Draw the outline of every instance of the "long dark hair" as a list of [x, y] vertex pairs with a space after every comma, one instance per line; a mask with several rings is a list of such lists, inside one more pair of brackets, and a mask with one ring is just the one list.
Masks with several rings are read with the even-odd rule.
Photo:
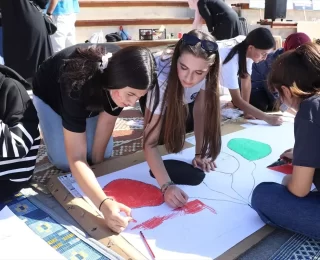
[[[161, 114], [164, 114], [163, 122], [164, 138], [164, 143], [168, 152], [177, 153], [183, 149], [186, 133], [186, 122], [189, 111], [191, 113], [193, 112], [188, 110], [188, 106], [184, 106], [184, 89], [178, 77], [177, 68], [178, 59], [183, 53], [187, 52], [192, 54], [196, 57], [202, 58], [212, 64], [206, 77], [205, 96], [204, 126], [203, 141], [201, 148], [201, 157], [209, 157], [215, 160], [221, 149], [220, 105], [219, 84], [219, 52], [209, 53], [202, 48], [200, 43], [194, 46], [184, 44], [181, 38], [176, 45], [171, 60], [171, 66], [167, 80], [167, 84], [161, 109]], [[201, 40], [215, 41], [213, 36], [197, 30], [193, 30], [187, 34], [195, 36]], [[154, 128], [160, 123], [160, 116], [158, 121]], [[148, 139], [148, 135], [152, 132], [153, 128], [145, 138]], [[149, 117], [149, 122], [152, 120]]]
[[247, 35], [245, 40], [238, 44], [233, 47], [223, 62], [223, 64], [224, 64], [228, 63], [237, 53], [239, 56], [239, 65], [238, 74], [240, 78], [246, 78], [248, 75], [246, 60], [246, 55], [249, 45], [251, 45], [258, 49], [264, 50], [268, 50], [273, 48], [275, 46], [275, 42], [274, 38], [271, 33], [267, 28], [260, 27], [253, 30]]
[[288, 51], [278, 57], [272, 65], [272, 67], [268, 77], [268, 86], [272, 92], [278, 91], [281, 96], [283, 96], [282, 86], [290, 88], [292, 95], [301, 99], [305, 99], [312, 96], [320, 93], [320, 53], [319, 46], [314, 43], [307, 43], [297, 48], [296, 50]]
[[[102, 111], [105, 98], [105, 94], [107, 90], [116, 89], [121, 89], [125, 87], [129, 87], [140, 90], [155, 89], [155, 108], [158, 103], [159, 97], [159, 91], [157, 77], [157, 70], [155, 61], [153, 56], [149, 49], [144, 47], [132, 46], [121, 49], [112, 45], [102, 44], [104, 45], [91, 45], [87, 48], [78, 48], [65, 60], [64, 64], [61, 68], [60, 77], [60, 81], [67, 87], [66, 91], [71, 97], [81, 95], [87, 107], [91, 110]], [[115, 52], [109, 60], [106, 68], [102, 70], [102, 58], [108, 51], [107, 46]]]

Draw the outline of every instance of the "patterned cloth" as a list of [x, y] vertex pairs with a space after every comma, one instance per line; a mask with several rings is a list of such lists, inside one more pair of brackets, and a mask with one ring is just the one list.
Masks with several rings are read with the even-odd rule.
[[92, 247], [80, 239], [63, 226], [59, 224], [45, 212], [37, 207], [21, 194], [18, 194], [10, 200], [3, 203], [0, 202], [0, 209], [7, 205], [13, 213], [21, 219], [29, 228], [46, 242], [53, 248], [67, 259], [76, 260], [110, 260], [108, 258]]
[[[125, 108], [121, 113], [116, 122], [115, 127], [113, 134], [114, 141], [113, 156], [121, 156], [131, 154], [142, 150], [143, 144], [143, 123], [144, 125], [143, 117], [140, 111], [140, 107], [137, 102], [135, 107]], [[49, 162], [46, 150], [46, 148], [43, 141], [39, 149], [37, 161], [36, 166], [32, 180], [31, 185], [38, 190], [46, 194], [50, 193], [46, 186], [48, 182], [51, 177], [64, 173], [58, 169]], [[221, 124], [236, 122], [239, 118], [231, 120], [224, 118], [222, 118]]]
[[272, 260], [315, 260], [320, 259], [320, 241], [315, 240], [302, 235], [296, 234], [295, 233], [288, 241], [282, 245], [278, 251], [269, 259]]
[[[125, 155], [136, 152], [142, 150], [142, 146], [143, 140], [142, 136], [143, 132], [143, 119], [138, 102], [137, 105], [128, 109], [124, 109], [120, 115], [116, 122], [115, 128], [113, 132], [114, 143], [113, 156], [120, 156]], [[46, 187], [48, 182], [51, 177], [64, 173], [51, 164], [48, 158], [45, 145], [42, 140], [42, 142], [39, 149], [36, 166], [32, 180], [31, 185], [38, 190], [44, 193], [48, 194], [50, 193]]]

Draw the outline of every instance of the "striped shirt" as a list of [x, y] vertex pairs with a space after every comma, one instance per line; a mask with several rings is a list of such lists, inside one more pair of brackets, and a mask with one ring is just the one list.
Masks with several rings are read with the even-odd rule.
[[23, 84], [19, 81], [15, 79], [6, 77], [0, 72], [0, 101], [0, 181], [4, 180], [8, 180], [16, 182], [22, 182], [31, 179], [35, 166], [38, 151], [40, 143], [39, 123], [36, 110]]
[[38, 151], [40, 144], [40, 135], [34, 138], [30, 135], [25, 127], [20, 123], [13, 127], [9, 127], [1, 121], [0, 122], [0, 180], [3, 179], [14, 181], [25, 181], [29, 180], [32, 176], [35, 166]]

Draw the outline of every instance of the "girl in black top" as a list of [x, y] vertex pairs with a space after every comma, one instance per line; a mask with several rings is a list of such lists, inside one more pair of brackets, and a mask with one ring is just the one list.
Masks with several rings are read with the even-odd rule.
[[202, 23], [202, 19], [205, 20], [209, 32], [218, 40], [223, 40], [233, 38], [240, 35], [240, 22], [237, 13], [222, 0], [188, 0], [190, 9], [195, 9], [195, 17], [193, 25], [194, 29], [201, 29]]
[[[121, 232], [128, 224], [130, 220], [130, 208], [108, 198], [100, 187], [89, 165], [88, 160], [95, 164], [101, 162], [112, 154], [112, 134], [117, 117], [124, 107], [134, 105], [138, 99], [146, 94], [148, 90], [158, 85], [157, 80], [156, 66], [152, 54], [147, 48], [135, 47], [129, 47], [122, 49], [112, 44], [101, 44], [94, 46], [90, 44], [82, 44], [67, 48], [45, 61], [38, 70], [33, 82], [34, 94], [34, 103], [38, 113], [42, 134], [47, 147], [48, 157], [55, 166], [66, 171], [71, 171], [82, 190], [101, 211], [109, 228], [116, 232]], [[127, 212], [127, 217], [120, 216], [119, 211]]]
[[[283, 178], [282, 184], [269, 182], [260, 183], [255, 189], [252, 196], [252, 208], [255, 209], [263, 221], [267, 224], [302, 234], [318, 240], [320, 239], [320, 221], [319, 223], [320, 209], [319, 205], [320, 197], [320, 93], [320, 53], [319, 46], [313, 43], [307, 43], [294, 50], [286, 52], [278, 57], [273, 64], [269, 76], [268, 83], [270, 90], [278, 92], [282, 103], [297, 111], [294, 124], [294, 135], [295, 139], [294, 148], [284, 152], [280, 157], [284, 161], [293, 165], [293, 172]], [[313, 183], [316, 187], [318, 191], [310, 192]]]

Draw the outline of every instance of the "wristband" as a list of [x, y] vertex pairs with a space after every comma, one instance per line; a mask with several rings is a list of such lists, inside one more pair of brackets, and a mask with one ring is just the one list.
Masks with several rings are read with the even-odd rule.
[[170, 181], [166, 183], [161, 186], [161, 192], [164, 194], [168, 188], [169, 186], [174, 185], [174, 182], [172, 181]]
[[52, 16], [52, 13], [47, 12], [46, 14], [49, 16]]
[[196, 153], [195, 156], [201, 156], [201, 153]]
[[110, 200], [114, 201], [114, 199], [109, 197], [108, 197], [103, 200], [102, 201], [100, 204], [99, 208], [99, 212], [100, 210], [102, 205], [106, 200]]

